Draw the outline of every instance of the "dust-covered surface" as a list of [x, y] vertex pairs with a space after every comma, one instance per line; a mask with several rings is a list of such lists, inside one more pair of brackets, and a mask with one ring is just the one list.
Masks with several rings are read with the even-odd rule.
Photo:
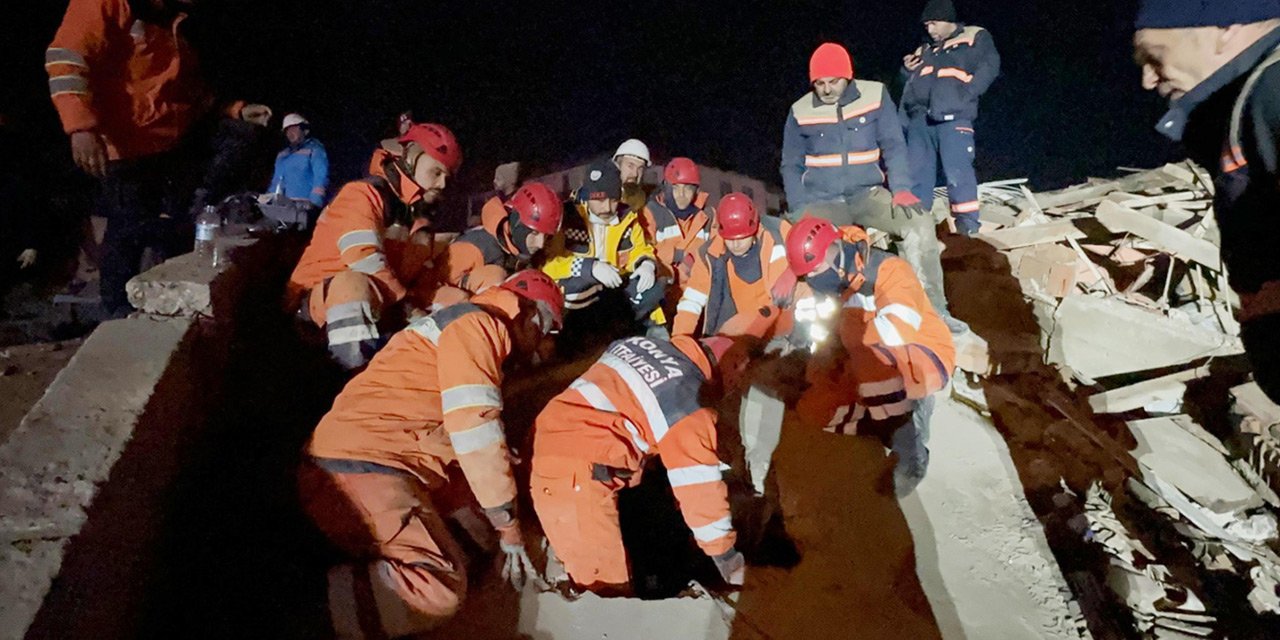
[[28, 411], [43, 394], [45, 390], [83, 343], [83, 338], [66, 341], [15, 346], [0, 348], [0, 442], [4, 441]]
[[901, 501], [914, 540], [918, 574], [944, 638], [1080, 638], [1082, 618], [1066, 581], [1052, 555], [1042, 528], [1026, 499], [1005, 442], [985, 418], [952, 400], [937, 403], [930, 444], [932, 453], [930, 473], [914, 494]]

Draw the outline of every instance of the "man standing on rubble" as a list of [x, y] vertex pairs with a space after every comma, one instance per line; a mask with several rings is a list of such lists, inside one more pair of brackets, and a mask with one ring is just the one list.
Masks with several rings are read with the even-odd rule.
[[562, 232], [554, 237], [547, 250], [548, 261], [543, 268], [565, 291], [566, 308], [570, 310], [584, 309], [597, 301], [604, 290], [624, 288], [636, 320], [644, 322], [651, 331], [664, 331], [665, 319], [661, 306], [668, 280], [658, 277], [655, 251], [646, 236], [638, 212], [621, 203], [622, 191], [621, 173], [613, 161], [601, 160], [589, 165], [579, 201], [566, 206]]
[[1240, 297], [1241, 335], [1258, 384], [1273, 401], [1280, 402], [1280, 263], [1272, 241], [1280, 235], [1280, 143], [1280, 13], [1280, 0], [1202, 2], [1191, 0], [1144, 0], [1135, 21], [1135, 58], [1141, 67], [1143, 87], [1170, 99], [1170, 109], [1155, 128], [1173, 141], [1181, 141], [1192, 159], [1208, 170], [1214, 180], [1215, 212], [1221, 231], [1222, 256], [1232, 287]]
[[[182, 232], [195, 189], [199, 186], [206, 136], [193, 135], [198, 123], [213, 111], [214, 98], [196, 75], [195, 55], [183, 33], [194, 0], [71, 0], [62, 23], [45, 53], [50, 94], [70, 143], [73, 160], [82, 170], [103, 182], [102, 198], [108, 223], [101, 256], [101, 293], [103, 309], [112, 316], [130, 311], [124, 284], [138, 273], [145, 248], [158, 250], [161, 258], [190, 250], [190, 237]], [[221, 111], [230, 118], [247, 118], [256, 106], [236, 101]]]
[[455, 615], [466, 592], [466, 571], [462, 554], [440, 517], [454, 463], [500, 538], [504, 575], [517, 589], [535, 572], [525, 548], [516, 507], [517, 491], [501, 416], [503, 370], [508, 361], [531, 358], [541, 340], [561, 322], [563, 295], [545, 274], [529, 269], [481, 295], [416, 321], [395, 336], [366, 369], [347, 384], [308, 442], [299, 480], [303, 507], [325, 535], [352, 559], [329, 570], [328, 598], [331, 620], [338, 638], [396, 638], [427, 631]]
[[971, 235], [979, 230], [979, 202], [974, 168], [975, 148], [974, 122], [977, 117], [979, 100], [1000, 73], [1000, 59], [991, 35], [983, 28], [959, 23], [952, 0], [928, 0], [921, 18], [930, 40], [904, 57], [903, 64], [907, 79], [903, 92], [901, 110], [907, 123], [908, 157], [913, 174], [914, 192], [926, 210], [931, 210], [939, 160], [945, 175], [951, 214], [959, 234]]
[[926, 474], [929, 456], [927, 443], [935, 393], [946, 387], [955, 361], [955, 348], [949, 331], [929, 302], [910, 267], [902, 259], [872, 247], [864, 230], [855, 226], [838, 229], [826, 220], [807, 218], [797, 222], [786, 239], [786, 253], [792, 272], [804, 282], [794, 290], [792, 310], [796, 327], [790, 334], [812, 350], [807, 376], [810, 386], [801, 397], [796, 411], [803, 421], [836, 433], [877, 435], [898, 458], [892, 476], [895, 493], [900, 497], [911, 493]]
[[305, 316], [327, 332], [330, 355], [346, 369], [356, 369], [366, 364], [381, 344], [378, 321], [396, 306], [409, 318], [427, 311], [436, 288], [435, 270], [430, 261], [430, 247], [409, 240], [420, 230], [430, 227], [429, 208], [439, 201], [449, 179], [456, 174], [463, 157], [452, 131], [439, 124], [414, 124], [398, 141], [398, 151], [374, 156], [382, 162], [369, 177], [346, 184], [320, 218], [310, 242], [288, 282], [288, 305], [301, 307]]
[[907, 149], [897, 111], [885, 85], [875, 81], [855, 80], [852, 60], [844, 46], [826, 42], [813, 53], [809, 64], [811, 90], [792, 105], [784, 131], [781, 170], [792, 222], [806, 215], [828, 220], [837, 226], [856, 225], [875, 228], [890, 234], [896, 240], [903, 258], [911, 264], [935, 308], [942, 314], [954, 333], [964, 333], [969, 327], [948, 315], [940, 256], [933, 218], [921, 207], [920, 199], [912, 193], [907, 158]]
[[746, 364], [745, 350], [729, 338], [717, 337], [699, 340], [680, 335], [669, 341], [638, 337], [615, 341], [592, 367], [549, 403], [535, 422], [530, 494], [550, 546], [574, 585], [605, 595], [629, 595], [631, 575], [619, 521], [618, 491], [638, 484], [647, 458], [660, 455], [684, 519], [701, 549], [712, 558], [724, 581], [741, 586], [745, 567], [742, 554], [735, 549], [736, 534], [731, 521], [727, 490], [717, 452], [716, 413], [705, 406], [710, 395], [734, 387]]

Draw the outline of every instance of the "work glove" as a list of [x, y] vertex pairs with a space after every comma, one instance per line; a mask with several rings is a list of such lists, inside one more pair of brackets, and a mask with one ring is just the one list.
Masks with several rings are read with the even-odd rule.
[[656, 279], [656, 266], [654, 262], [650, 261], [645, 261], [638, 266], [630, 277], [637, 280], [637, 293], [643, 293], [654, 286]]
[[607, 288], [613, 289], [621, 286], [623, 281], [621, 275], [616, 267], [604, 261], [596, 260], [591, 268], [591, 274], [594, 279]]
[[101, 178], [105, 176], [107, 161], [107, 153], [103, 137], [93, 131], [76, 131], [70, 134], [71, 148], [73, 159], [76, 165], [91, 176]]
[[780, 275], [771, 288], [770, 295], [774, 305], [781, 309], [785, 309], [789, 307], [793, 299], [798, 279], [794, 272], [789, 268]]
[[901, 191], [894, 194], [892, 201], [891, 213], [891, 217], [897, 218], [899, 214], [903, 215], [909, 221], [914, 215], [924, 216], [925, 214], [921, 202], [914, 194], [909, 191]]
[[728, 584], [734, 586], [742, 586], [745, 578], [745, 559], [742, 553], [734, 549], [730, 549], [728, 552], [712, 558], [723, 580]]
[[501, 576], [503, 580], [508, 582], [516, 591], [522, 590], [526, 582], [537, 577], [537, 573], [532, 561], [527, 552], [519, 526], [518, 521], [513, 521], [508, 525], [497, 530], [500, 535], [501, 564]]

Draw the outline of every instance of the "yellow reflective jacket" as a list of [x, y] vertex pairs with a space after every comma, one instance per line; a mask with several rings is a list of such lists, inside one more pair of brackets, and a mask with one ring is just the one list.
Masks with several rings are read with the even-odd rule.
[[[561, 231], [551, 241], [546, 251], [547, 259], [542, 270], [559, 284], [565, 293], [567, 309], [580, 308], [589, 305], [603, 288], [591, 272], [595, 261], [602, 260], [616, 267], [625, 280], [645, 260], [656, 262], [655, 248], [647, 238], [638, 212], [621, 204], [618, 216], [612, 225], [593, 224], [584, 202], [567, 203]], [[655, 322], [666, 323], [660, 309], [654, 313]]]

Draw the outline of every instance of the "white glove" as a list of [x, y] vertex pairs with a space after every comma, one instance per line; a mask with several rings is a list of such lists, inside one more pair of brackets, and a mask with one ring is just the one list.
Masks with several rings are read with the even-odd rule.
[[610, 289], [619, 287], [622, 283], [622, 278], [617, 268], [607, 262], [596, 260], [592, 267], [592, 276], [605, 287]]
[[645, 261], [639, 265], [633, 273], [631, 277], [637, 280], [637, 291], [641, 293], [645, 292], [655, 284], [656, 276], [656, 267], [654, 262], [650, 261]]
[[513, 545], [502, 543], [500, 547], [503, 554], [502, 560], [501, 577], [510, 584], [516, 591], [521, 591], [526, 581], [537, 577], [536, 570], [523, 544]]

